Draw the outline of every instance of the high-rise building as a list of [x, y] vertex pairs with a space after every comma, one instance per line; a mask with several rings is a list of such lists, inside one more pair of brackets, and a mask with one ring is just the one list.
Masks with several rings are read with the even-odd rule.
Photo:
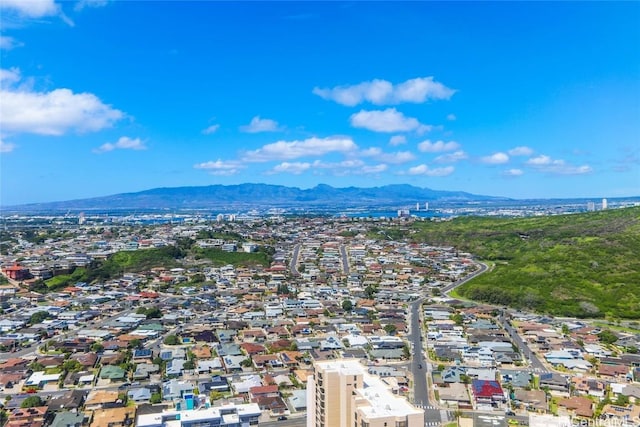
[[595, 203], [593, 201], [589, 201], [588, 203], [587, 201], [587, 211], [595, 211]]
[[608, 206], [608, 202], [606, 198], [603, 198], [602, 201], [602, 210], [606, 210]]
[[308, 379], [307, 388], [307, 427], [422, 427], [424, 423], [424, 412], [410, 404], [407, 400], [394, 394], [389, 386], [379, 377], [369, 374], [364, 366], [357, 359], [343, 359], [339, 360], [321, 361], [314, 363], [314, 375]]

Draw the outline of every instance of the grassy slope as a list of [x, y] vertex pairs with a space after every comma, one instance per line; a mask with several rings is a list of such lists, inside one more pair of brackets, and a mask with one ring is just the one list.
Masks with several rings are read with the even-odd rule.
[[585, 317], [603, 316], [629, 318], [640, 318], [640, 207], [579, 214], [513, 219], [467, 217], [444, 223], [417, 223], [412, 238], [432, 244], [452, 245], [472, 253], [482, 259], [496, 261], [496, 266], [492, 271], [478, 277], [459, 289], [461, 296], [498, 304], [531, 309], [552, 314]]

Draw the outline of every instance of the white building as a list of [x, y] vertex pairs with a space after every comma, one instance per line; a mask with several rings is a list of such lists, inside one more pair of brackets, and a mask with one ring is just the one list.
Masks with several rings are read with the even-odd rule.
[[314, 375], [308, 378], [307, 389], [307, 427], [345, 427], [358, 426], [381, 427], [385, 426], [420, 427], [424, 426], [424, 411], [413, 406], [406, 399], [393, 394], [391, 386], [378, 377], [369, 374], [366, 368], [357, 359], [341, 359], [343, 360], [320, 361], [314, 363]]

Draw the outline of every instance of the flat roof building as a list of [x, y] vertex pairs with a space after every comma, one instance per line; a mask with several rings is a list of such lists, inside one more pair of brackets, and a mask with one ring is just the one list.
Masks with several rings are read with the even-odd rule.
[[378, 377], [368, 373], [367, 368], [355, 359], [343, 359], [314, 362], [314, 375], [308, 379], [307, 390], [307, 427], [422, 427], [424, 423], [424, 412], [410, 404], [407, 400], [394, 394], [388, 384]]

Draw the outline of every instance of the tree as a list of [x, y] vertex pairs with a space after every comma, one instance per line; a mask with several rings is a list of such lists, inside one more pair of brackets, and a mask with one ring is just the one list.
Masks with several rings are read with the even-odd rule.
[[95, 342], [91, 344], [90, 349], [93, 353], [94, 352], [98, 353], [103, 351], [104, 350], [104, 346], [100, 343], [99, 342]]
[[598, 336], [601, 342], [605, 344], [611, 344], [615, 343], [618, 339], [618, 337], [610, 330], [604, 330], [598, 334]]
[[36, 361], [33, 361], [28, 365], [29, 369], [35, 372], [40, 371], [44, 371], [44, 366], [40, 363]]
[[151, 394], [150, 401], [148, 401], [152, 404], [157, 404], [162, 402], [162, 398], [161, 393], [157, 392]]
[[396, 325], [392, 324], [386, 324], [383, 329], [387, 332], [388, 335], [392, 335], [396, 333], [397, 329]]
[[374, 286], [370, 285], [368, 285], [365, 289], [364, 291], [367, 298], [368, 299], [373, 299], [373, 298], [377, 292], [377, 290]]
[[25, 398], [21, 404], [21, 408], [27, 408], [43, 406], [44, 403], [40, 397], [36, 395], [34, 395], [26, 398]]
[[49, 317], [49, 313], [45, 311], [39, 311], [37, 312], [32, 314], [30, 318], [29, 323], [32, 325], [40, 323]]
[[180, 342], [179, 338], [175, 335], [172, 334], [165, 337], [164, 341], [163, 341], [165, 345], [176, 345], [180, 344]]
[[563, 324], [562, 327], [562, 332], [565, 336], [569, 335], [570, 330], [567, 324]]
[[186, 370], [191, 370], [195, 369], [195, 365], [196, 367], [194, 360], [188, 360], [183, 364], [183, 368]]
[[456, 325], [460, 326], [462, 325], [464, 320], [464, 316], [462, 314], [458, 313], [455, 314], [451, 316], [451, 318], [455, 323]]
[[81, 370], [82, 366], [78, 360], [70, 359], [64, 361], [62, 366], [65, 371], [70, 372], [77, 372]]
[[615, 402], [615, 405], [620, 406], [625, 406], [629, 405], [630, 401], [629, 396], [623, 395], [624, 394], [619, 394]]
[[347, 299], [344, 299], [342, 303], [342, 309], [349, 312], [353, 310], [353, 304], [351, 300]]
[[135, 349], [139, 349], [142, 345], [142, 341], [139, 339], [134, 339], [129, 342], [129, 347]]

